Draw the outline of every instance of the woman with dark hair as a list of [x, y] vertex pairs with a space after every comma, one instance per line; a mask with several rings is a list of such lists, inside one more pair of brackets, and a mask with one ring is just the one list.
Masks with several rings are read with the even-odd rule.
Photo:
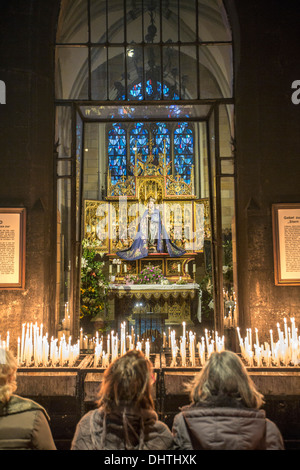
[[257, 390], [241, 360], [235, 353], [228, 351], [217, 353], [212, 353], [201, 371], [194, 379], [189, 387], [191, 404], [182, 408], [181, 412], [175, 416], [173, 424], [173, 432], [176, 448], [188, 450], [284, 450], [283, 440], [280, 432], [275, 423], [267, 419], [264, 411], [259, 408], [264, 404], [263, 396]]
[[131, 350], [113, 362], [105, 372], [99, 395], [98, 405], [96, 409], [88, 412], [79, 422], [71, 445], [71, 450], [161, 450], [173, 448], [173, 436], [168, 427], [158, 419], [151, 394], [151, 389], [153, 382], [152, 366], [149, 360], [139, 350]]

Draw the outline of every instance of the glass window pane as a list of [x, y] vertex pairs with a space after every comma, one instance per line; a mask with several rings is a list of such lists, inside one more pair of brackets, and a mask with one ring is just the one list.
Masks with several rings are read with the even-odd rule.
[[71, 175], [71, 163], [72, 162], [61, 159], [63, 160], [58, 160], [57, 165], [57, 175], [60, 176], [67, 176]]
[[127, 145], [126, 130], [121, 125], [117, 124], [113, 124], [112, 127], [108, 133], [108, 160], [110, 173], [111, 177], [111, 181], [112, 185], [116, 184], [122, 176], [126, 176], [127, 172], [127, 163], [126, 159], [127, 149]]
[[91, 34], [91, 43], [102, 43], [106, 42], [107, 38], [106, 17], [106, 0], [90, 0], [90, 12]]
[[200, 75], [200, 99], [221, 98], [228, 98], [232, 97], [232, 50], [231, 46], [225, 45], [216, 45], [212, 46], [200, 46], [199, 49]]
[[58, 275], [57, 282], [58, 301], [59, 319], [61, 320], [64, 316], [65, 303], [70, 301], [70, 284], [71, 262], [71, 179], [58, 179], [57, 186], [57, 202], [58, 206], [57, 229], [57, 271]]
[[140, 100], [144, 99], [144, 95], [143, 82], [144, 78], [143, 65], [143, 51], [142, 47], [138, 46], [127, 47], [126, 61], [127, 61], [128, 88], [128, 100]]
[[56, 99], [88, 99], [88, 47], [70, 47], [58, 46], [56, 51], [57, 57], [57, 65], [56, 72], [57, 70], [56, 85]]
[[168, 0], [162, 0], [162, 41], [166, 43], [166, 42], [170, 43], [179, 41], [178, 32], [178, 1], [176, 0], [172, 3]]
[[[116, 105], [102, 106], [88, 105], [90, 106], [80, 106], [81, 112], [87, 120], [107, 121], [112, 119], [120, 121], [124, 119], [130, 119], [138, 121], [156, 120], [161, 121], [167, 119], [186, 119], [187, 117], [206, 120], [211, 110], [212, 105], [208, 104], [196, 105], [179, 105], [175, 102], [174, 104], [161, 104], [140, 106], [125, 106], [121, 103]], [[167, 90], [166, 86], [164, 86], [164, 90]], [[119, 92], [122, 93], [122, 87]], [[119, 86], [123, 86], [121, 82]], [[117, 92], [114, 90], [115, 96]]]
[[[84, 125], [84, 151], [83, 172], [84, 170], [83, 179], [83, 199], [99, 199], [100, 195], [101, 187], [103, 183], [100, 164], [99, 151], [100, 127], [98, 123], [90, 123]], [[106, 134], [106, 140], [102, 139], [103, 153], [106, 156], [101, 159], [106, 161], [102, 164], [105, 165], [105, 171], [107, 174], [107, 149], [105, 149], [105, 145], [107, 145], [107, 132]]]
[[108, 50], [108, 80], [109, 100], [126, 100], [125, 78], [124, 71], [125, 67], [124, 60], [124, 47], [110, 47]]
[[146, 92], [146, 99], [151, 100], [160, 100], [162, 96], [161, 73], [161, 61], [160, 48], [156, 46], [146, 46], [144, 52], [145, 56], [144, 58], [145, 70]]
[[139, 160], [141, 158], [144, 163], [149, 155], [149, 132], [144, 123], [135, 123], [130, 132], [130, 164], [133, 165], [135, 164], [135, 157], [137, 152]]
[[222, 231], [223, 261], [223, 284], [224, 306], [224, 324], [229, 327], [235, 325], [237, 320], [236, 301], [235, 268], [234, 269], [235, 251], [234, 241], [235, 237], [235, 219], [234, 186], [234, 178], [228, 177], [221, 178], [221, 199]]
[[[158, 164], [160, 157], [166, 155], [166, 164], [170, 163], [171, 159], [170, 150], [171, 152], [171, 144], [170, 131], [168, 127], [167, 123], [158, 122], [151, 126], [152, 133], [154, 137], [154, 145], [152, 151], [154, 158], [154, 164]], [[168, 172], [170, 173], [171, 168]]]
[[143, 40], [143, 17], [142, 13], [143, 7], [143, 0], [136, 0], [133, 2], [126, 2], [130, 4], [127, 7], [127, 23], [126, 27], [127, 43], [141, 43]]
[[114, 2], [108, 1], [108, 10], [107, 14], [108, 18], [108, 30], [107, 32], [108, 42], [113, 43], [124, 43], [124, 5], [123, 1]]
[[179, 99], [179, 92], [180, 94], [179, 85], [179, 72], [180, 74], [179, 65], [179, 48], [176, 46], [172, 46], [168, 45], [163, 47], [163, 81], [164, 89], [163, 98], [168, 100], [173, 99]]
[[196, 42], [196, 17], [195, 13], [196, 9], [196, 0], [190, 0], [186, 2], [179, 2], [180, 32], [180, 42]]
[[96, 48], [91, 48], [91, 93], [92, 99], [97, 100], [107, 100], [107, 47], [98, 47]]
[[144, 41], [147, 43], [155, 43], [160, 42], [160, 6], [159, 2], [153, 1], [144, 1]]
[[234, 122], [233, 105], [219, 105], [219, 139], [220, 157], [232, 157], [232, 144], [234, 137], [234, 130], [233, 132]]
[[182, 122], [177, 125], [174, 131], [174, 160], [175, 174], [180, 175], [187, 184], [190, 184], [191, 180], [191, 175], [193, 170], [194, 160], [194, 138], [192, 129], [190, 125], [186, 122]]
[[221, 170], [222, 174], [234, 174], [234, 163], [233, 159], [222, 159], [221, 162]]
[[198, 11], [199, 33], [199, 41], [231, 41], [231, 32], [224, 7], [222, 6], [218, 0], [198, 0]]
[[80, 241], [81, 232], [80, 234], [81, 211], [81, 190], [82, 192], [81, 181], [82, 181], [81, 176], [83, 168], [82, 169], [83, 151], [83, 122], [81, 118], [77, 112], [76, 117], [76, 241]]
[[197, 65], [197, 61], [196, 46], [182, 46], [180, 49], [181, 73], [181, 99], [198, 99], [198, 86], [197, 88], [198, 80]]
[[61, 8], [57, 31], [56, 39], [57, 43], [88, 43], [88, 23], [87, 0], [74, 0], [71, 2], [64, 2], [63, 7]]
[[58, 158], [67, 158], [71, 157], [71, 141], [72, 137], [71, 126], [71, 108], [68, 106], [56, 106], [56, 132], [55, 141], [58, 145], [57, 146]]

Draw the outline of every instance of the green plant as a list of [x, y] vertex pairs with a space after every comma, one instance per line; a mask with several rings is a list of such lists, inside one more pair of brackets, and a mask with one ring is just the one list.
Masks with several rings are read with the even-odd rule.
[[80, 304], [80, 319], [87, 318], [91, 319], [96, 317], [99, 313], [103, 311], [107, 305], [107, 298], [108, 282], [103, 272], [104, 263], [102, 260], [101, 256], [96, 250], [96, 244], [84, 239], [82, 243], [81, 275]]

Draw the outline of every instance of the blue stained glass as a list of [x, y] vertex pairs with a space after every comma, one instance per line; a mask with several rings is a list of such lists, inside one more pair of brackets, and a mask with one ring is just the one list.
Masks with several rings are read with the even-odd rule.
[[193, 162], [194, 158], [193, 159], [194, 151], [193, 134], [192, 130], [187, 122], [178, 123], [178, 125], [174, 132], [174, 160], [175, 174], [179, 174], [184, 180], [188, 185], [191, 181], [191, 174]]
[[126, 176], [127, 172], [126, 157], [126, 132], [123, 127], [116, 123], [112, 125], [112, 129], [108, 133], [108, 146], [109, 168], [111, 176], [111, 182], [113, 185], [116, 184], [122, 175]]
[[[162, 123], [158, 122], [153, 126], [154, 142], [153, 155], [157, 158], [156, 163], [158, 163], [158, 158], [160, 154], [164, 154], [164, 150], [166, 153], [166, 163], [168, 164], [170, 161], [170, 151], [171, 145], [170, 132], [166, 124], [167, 123]], [[168, 173], [170, 173], [171, 169], [170, 167]]]
[[142, 156], [142, 161], [145, 162], [149, 154], [149, 132], [145, 127], [143, 123], [135, 123], [133, 127], [130, 132], [130, 162], [133, 166], [135, 163], [135, 157], [136, 149], [140, 159]]
[[[146, 83], [146, 99], [152, 100], [157, 99], [161, 99], [161, 95], [163, 91], [163, 97], [172, 100], [178, 100], [179, 96], [166, 85], [165, 84], [162, 86], [161, 82], [157, 81], [156, 86], [156, 91], [150, 78]], [[144, 99], [143, 94], [142, 83], [140, 83], [133, 85], [129, 92], [129, 99], [142, 100]]]

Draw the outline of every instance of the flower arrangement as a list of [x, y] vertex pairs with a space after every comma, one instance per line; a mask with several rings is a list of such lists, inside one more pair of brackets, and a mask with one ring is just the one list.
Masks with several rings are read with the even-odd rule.
[[126, 277], [126, 283], [129, 284], [161, 284], [165, 283], [166, 279], [163, 274], [161, 269], [158, 267], [152, 266], [148, 266], [142, 270], [138, 275], [134, 276], [135, 275], [130, 275]]
[[98, 315], [106, 307], [108, 283], [104, 274], [103, 273], [104, 262], [103, 262], [100, 254], [96, 250], [96, 244], [84, 239], [82, 243], [81, 276], [80, 303], [80, 319], [86, 318], [90, 320]]

